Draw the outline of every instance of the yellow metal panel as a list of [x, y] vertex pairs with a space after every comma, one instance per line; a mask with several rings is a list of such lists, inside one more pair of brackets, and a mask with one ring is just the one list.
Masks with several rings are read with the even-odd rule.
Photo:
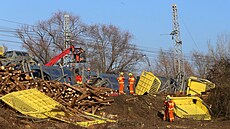
[[2, 97], [1, 98], [3, 101], [15, 109], [23, 114], [38, 118], [48, 118], [48, 116], [44, 113], [50, 113], [48, 114], [54, 116], [58, 114], [63, 115], [64, 115], [64, 112], [60, 112], [52, 111], [53, 108], [54, 110], [56, 106], [63, 106], [39, 91], [35, 89], [28, 89], [30, 90], [26, 90], [15, 92], [13, 92]]
[[[60, 104], [51, 98], [42, 93], [36, 89], [29, 89], [27, 90], [19, 91], [10, 93], [0, 98], [3, 101], [9, 105], [13, 108], [25, 115], [31, 116], [37, 118], [52, 118], [60, 120], [68, 123], [72, 123], [78, 125], [86, 127], [91, 125], [93, 124], [97, 124], [109, 122], [116, 122], [115, 120], [111, 120], [106, 118], [102, 118], [99, 116], [93, 115], [89, 113], [84, 113], [87, 115], [79, 114], [77, 115], [70, 112], [67, 113], [69, 113], [68, 115], [59, 108], [61, 107], [65, 107]], [[82, 118], [87, 118], [87, 120], [85, 121], [80, 121], [76, 118], [80, 116], [82, 120]]]
[[215, 84], [213, 83], [208, 80], [195, 77], [191, 76], [188, 80], [188, 82], [187, 95], [198, 95], [196, 94], [200, 95], [203, 93], [201, 92], [206, 92], [208, 90], [215, 88]]
[[153, 73], [145, 71], [143, 71], [141, 75], [135, 90], [136, 90], [136, 94], [141, 95], [146, 94], [144, 93], [149, 93], [151, 95], [156, 94], [158, 91], [160, 87], [161, 83], [161, 82], [157, 77], [153, 75]]
[[5, 52], [4, 47], [5, 46], [0, 46], [0, 56], [3, 56], [4, 52]]
[[191, 118], [195, 120], [211, 120], [211, 116], [209, 111], [207, 107], [203, 104], [201, 99], [198, 97], [172, 97], [172, 99], [175, 103], [176, 105], [175, 112], [178, 117], [185, 118]]

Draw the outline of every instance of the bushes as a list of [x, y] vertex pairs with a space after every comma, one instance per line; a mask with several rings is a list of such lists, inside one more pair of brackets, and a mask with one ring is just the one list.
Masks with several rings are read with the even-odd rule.
[[211, 92], [208, 98], [208, 103], [212, 105], [212, 110], [214, 118], [215, 117], [223, 117], [227, 119], [230, 119], [230, 61], [225, 59], [221, 59], [220, 61], [216, 62], [210, 70], [208, 74], [209, 80], [216, 84], [216, 88], [213, 90]]

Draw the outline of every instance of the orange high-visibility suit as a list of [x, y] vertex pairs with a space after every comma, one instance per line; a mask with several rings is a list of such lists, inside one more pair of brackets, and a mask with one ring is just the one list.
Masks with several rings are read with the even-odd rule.
[[168, 101], [166, 101], [168, 100], [164, 101], [164, 107], [165, 111], [164, 109], [164, 115], [163, 120], [166, 121], [167, 121], [169, 116], [168, 111]]
[[170, 122], [173, 122], [174, 120], [174, 112], [175, 102], [174, 102], [170, 99], [168, 103], [168, 108], [169, 118]]
[[124, 94], [124, 83], [125, 79], [123, 75], [122, 77], [121, 75], [117, 78], [119, 85], [119, 94]]
[[82, 84], [82, 76], [81, 75], [77, 75], [76, 78], [77, 84]]
[[134, 94], [134, 86], [135, 80], [134, 76], [130, 76], [128, 82], [129, 80], [129, 86], [130, 94]]
[[164, 101], [165, 111], [164, 115], [163, 120], [167, 121], [168, 120], [171, 122], [175, 121], [174, 120], [174, 113], [175, 101], [174, 103], [171, 99], [168, 101]]

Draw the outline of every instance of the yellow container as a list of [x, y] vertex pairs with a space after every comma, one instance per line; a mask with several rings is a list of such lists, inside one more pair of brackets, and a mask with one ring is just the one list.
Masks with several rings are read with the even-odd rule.
[[153, 95], [157, 93], [161, 85], [161, 81], [152, 73], [151, 72], [143, 71], [141, 75], [135, 90], [137, 91], [135, 93], [138, 95], [142, 95], [147, 93], [148, 94]]
[[211, 82], [208, 80], [195, 77], [191, 76], [188, 80], [187, 95], [202, 95], [200, 94], [204, 93], [209, 90], [215, 88], [215, 84]]
[[171, 98], [175, 103], [176, 104], [175, 109], [175, 113], [178, 117], [183, 118], [190, 118], [196, 120], [211, 120], [210, 110], [199, 97], [171, 97]]

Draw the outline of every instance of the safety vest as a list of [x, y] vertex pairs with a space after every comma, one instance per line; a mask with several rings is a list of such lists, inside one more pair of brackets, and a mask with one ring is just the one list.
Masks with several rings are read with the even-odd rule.
[[134, 84], [135, 83], [135, 79], [132, 75], [130, 78], [129, 76], [129, 84]]
[[174, 110], [175, 102], [174, 103], [171, 99], [169, 102], [168, 100], [168, 109], [169, 111], [173, 111]]
[[77, 84], [82, 84], [82, 76], [81, 75], [77, 75], [76, 78]]
[[124, 83], [125, 78], [123, 76], [119, 76], [117, 79], [119, 83]]

